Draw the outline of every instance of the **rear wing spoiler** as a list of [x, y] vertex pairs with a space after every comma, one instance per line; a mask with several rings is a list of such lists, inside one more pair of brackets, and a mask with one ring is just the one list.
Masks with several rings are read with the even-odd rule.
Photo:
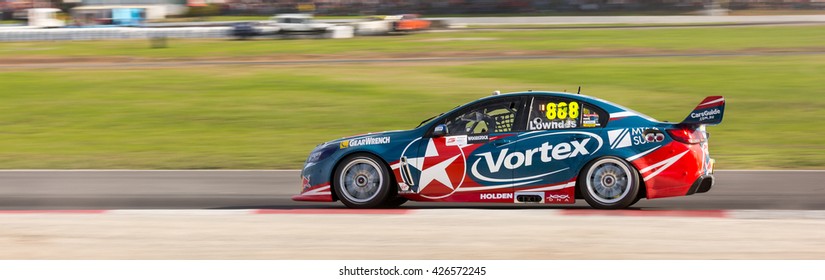
[[723, 117], [725, 104], [725, 100], [723, 96], [708, 96], [701, 102], [695, 108], [680, 124], [695, 126], [704, 125], [716, 125], [721, 123]]

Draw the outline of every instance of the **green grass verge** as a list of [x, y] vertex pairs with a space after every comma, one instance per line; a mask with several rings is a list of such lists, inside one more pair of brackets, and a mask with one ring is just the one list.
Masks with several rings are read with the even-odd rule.
[[338, 40], [275, 40], [267, 39], [247, 41], [221, 40], [191, 40], [179, 39], [169, 40], [168, 48], [152, 49], [149, 40], [85, 41], [59, 42], [12, 42], [0, 43], [0, 60], [24, 57], [67, 58], [127, 57], [169, 59], [222, 58], [248, 58], [266, 56], [323, 55], [337, 55], [342, 57], [365, 56], [406, 56], [473, 54], [536, 52], [597, 52], [602, 53], [653, 52], [688, 52], [774, 50], [790, 48], [821, 48], [825, 43], [825, 29], [820, 26], [708, 28], [610, 30], [541, 30], [519, 31], [475, 31], [415, 34], [403, 36], [363, 37]]
[[264, 168], [297, 168], [315, 145], [326, 140], [364, 132], [411, 128], [424, 118], [486, 95], [493, 90], [512, 91], [531, 89], [572, 90], [583, 84], [585, 93], [620, 103], [662, 120], [680, 120], [706, 95], [726, 95], [728, 102], [724, 124], [711, 128], [711, 149], [721, 168], [825, 168], [825, 140], [819, 132], [825, 113], [825, 85], [820, 81], [825, 75], [825, 55], [773, 57], [539, 60], [432, 65], [364, 65], [261, 67], [232, 66], [164, 69], [106, 70], [47, 70], [2, 72], [0, 86], [0, 168], [139, 168], [143, 169]]
[[465, 86], [458, 86], [464, 96], [440, 97], [454, 90], [425, 90], [420, 86], [407, 87], [420, 83], [419, 79], [474, 85], [474, 79], [448, 78], [426, 73], [427, 68], [409, 69], [387, 69], [363, 66], [330, 69], [306, 67], [280, 68], [223, 67], [219, 68], [102, 71], [28, 71], [3, 73], [0, 88], [9, 89], [0, 93], [0, 154], [0, 168], [294, 168], [299, 166], [310, 149], [320, 142], [341, 136], [377, 130], [411, 128], [427, 116], [479, 96]]
[[[825, 76], [825, 55], [760, 57], [536, 60], [475, 63], [339, 65], [331, 66], [223, 66], [188, 68], [114, 70], [22, 70], [6, 67], [0, 76], [0, 168], [185, 168], [297, 168], [314, 145], [333, 138], [366, 132], [414, 127], [419, 120], [495, 91], [571, 89], [583, 84], [585, 93], [621, 103], [662, 120], [680, 120], [704, 95], [727, 95], [729, 103], [724, 124], [712, 128], [711, 150], [722, 168], [825, 168], [825, 139], [817, 134], [825, 108], [821, 78]], [[596, 51], [608, 54], [629, 50], [678, 51], [728, 51], [814, 49], [825, 43], [825, 30], [819, 27], [695, 28], [664, 30], [553, 30], [510, 32], [470, 32], [418, 34], [411, 36], [371, 37], [348, 40], [268, 40], [246, 41], [202, 40], [172, 40], [168, 49], [151, 49], [137, 41], [0, 43], [0, 60], [24, 57], [67, 59], [98, 56], [171, 59], [238, 58], [285, 54], [292, 55], [387, 56], [442, 53], [477, 54], [534, 51]]]

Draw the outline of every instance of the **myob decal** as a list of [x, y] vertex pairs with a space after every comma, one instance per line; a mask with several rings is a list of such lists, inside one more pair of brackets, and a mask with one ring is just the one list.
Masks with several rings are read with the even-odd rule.
[[631, 131], [628, 129], [618, 129], [614, 130], [608, 131], [609, 142], [612, 149], [622, 148], [632, 146], [631, 138], [629, 132]]
[[655, 142], [660, 142], [664, 140], [664, 135], [660, 130], [653, 128], [647, 128], [643, 127], [641, 128], [633, 128], [617, 129], [608, 131], [609, 143], [612, 149], [616, 149], [628, 147], [635, 145], [640, 145]]
[[391, 140], [389, 136], [384, 136], [382, 137], [370, 137], [358, 138], [349, 140], [345, 140], [340, 143], [339, 148], [342, 149], [350, 147], [355, 147], [360, 146], [380, 144], [388, 144]]
[[[505, 147], [495, 151], [476, 154], [476, 159], [472, 165], [471, 171], [473, 176], [481, 181], [496, 182], [515, 182], [534, 179], [560, 172], [567, 169], [551, 170], [546, 173], [511, 179], [508, 175], [503, 178], [495, 178], [498, 172], [549, 163], [591, 154], [599, 150], [602, 145], [602, 139], [596, 134], [584, 132], [553, 132], [530, 135], [510, 143], [520, 142], [524, 140], [561, 134], [581, 134], [589, 137], [557, 143], [546, 141], [533, 147], [522, 150], [513, 150], [512, 146]], [[535, 170], [547, 171], [549, 170], [541, 168]], [[487, 167], [479, 170], [479, 165]]]

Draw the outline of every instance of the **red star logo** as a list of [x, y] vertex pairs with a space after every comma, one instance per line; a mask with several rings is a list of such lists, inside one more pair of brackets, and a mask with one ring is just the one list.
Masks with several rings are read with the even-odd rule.
[[466, 170], [465, 163], [465, 156], [459, 146], [446, 146], [447, 137], [430, 139], [426, 148], [425, 154], [422, 160], [418, 193], [426, 197], [432, 197], [446, 196], [452, 194], [463, 182]]

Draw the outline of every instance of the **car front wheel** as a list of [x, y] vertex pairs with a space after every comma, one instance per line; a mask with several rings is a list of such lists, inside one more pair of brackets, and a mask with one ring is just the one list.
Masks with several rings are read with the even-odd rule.
[[383, 206], [389, 194], [390, 180], [388, 168], [375, 156], [367, 154], [358, 154], [347, 157], [336, 169], [335, 174], [334, 190], [339, 199], [347, 206], [351, 208], [374, 208]]
[[614, 157], [602, 157], [588, 164], [582, 171], [579, 177], [577, 184], [584, 198], [591, 207], [599, 209], [618, 209], [627, 208], [635, 202], [640, 189], [639, 177], [635, 169], [622, 159]]

